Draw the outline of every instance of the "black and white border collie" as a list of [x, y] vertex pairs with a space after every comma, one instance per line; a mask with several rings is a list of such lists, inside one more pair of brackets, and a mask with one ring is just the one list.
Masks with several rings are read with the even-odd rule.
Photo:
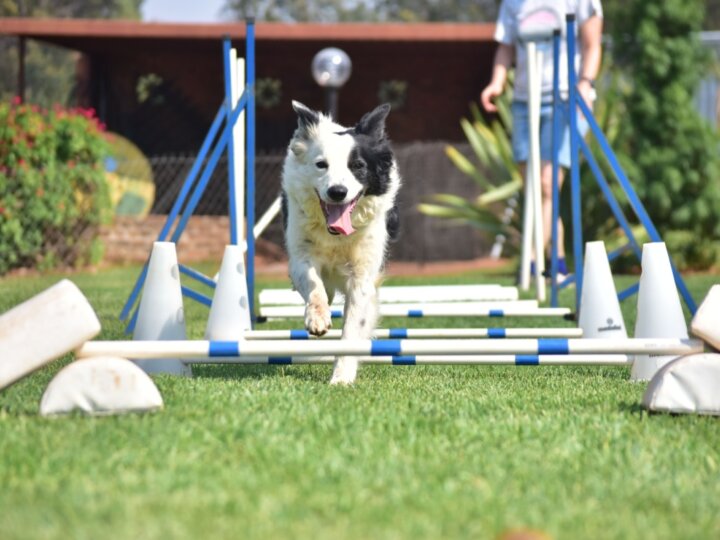
[[[294, 100], [292, 104], [298, 118], [298, 127], [290, 142], [284, 164], [282, 178], [283, 215], [290, 276], [295, 288], [305, 300], [305, 326], [312, 335], [321, 336], [332, 327], [330, 305], [335, 291], [341, 291], [345, 295], [343, 339], [370, 339], [378, 318], [377, 291], [383, 270], [388, 240], [394, 238], [398, 231], [398, 216], [395, 200], [401, 181], [394, 156], [385, 132], [385, 121], [390, 109], [390, 105], [383, 105], [364, 115], [354, 127], [349, 128], [336, 124], [330, 117], [310, 109]], [[356, 377], [358, 361], [353, 357], [337, 357], [335, 363], [330, 384], [352, 384]]]

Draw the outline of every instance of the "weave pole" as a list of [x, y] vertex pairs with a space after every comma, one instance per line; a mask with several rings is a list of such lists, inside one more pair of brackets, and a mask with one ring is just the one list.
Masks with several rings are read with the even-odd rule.
[[252, 341], [89, 341], [77, 351], [77, 358], [108, 355], [136, 359], [150, 359], [173, 358], [186, 360], [221, 357], [252, 357], [281, 356], [286, 357], [342, 355], [358, 356], [455, 355], [499, 354], [522, 355], [623, 354], [681, 355], [703, 352], [703, 341], [690, 339], [584, 339], [542, 338], [544, 339], [460, 340], [439, 339], [435, 340], [372, 340]]
[[[386, 328], [373, 331], [372, 339], [473, 339], [484, 338], [489, 339], [554, 337], [577, 338], [582, 337], [584, 331], [580, 328], [470, 328], [452, 329], [436, 328], [429, 329], [421, 328]], [[304, 329], [293, 329], [289, 330], [255, 330], [243, 332], [242, 338], [248, 340], [300, 340], [317, 339]], [[330, 330], [319, 339], [338, 339], [342, 337], [342, 330]]]

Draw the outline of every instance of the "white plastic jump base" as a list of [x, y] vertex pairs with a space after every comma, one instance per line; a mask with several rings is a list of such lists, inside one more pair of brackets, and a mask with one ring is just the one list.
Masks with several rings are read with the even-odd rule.
[[[546, 308], [534, 307], [530, 303], [527, 307], [514, 305], [510, 302], [500, 303], [454, 303], [420, 305], [402, 304], [385, 304], [379, 306], [379, 316], [384, 317], [413, 317], [417, 318], [438, 316], [445, 317], [500, 317], [517, 316], [540, 317], [562, 317], [570, 315], [571, 311], [569, 308]], [[266, 319], [304, 318], [304, 306], [271, 306], [259, 308], [259, 317]], [[341, 318], [343, 313], [341, 309], [331, 308], [331, 318]], [[534, 300], [520, 302], [535, 302]]]
[[201, 359], [229, 357], [235, 358], [280, 356], [285, 357], [344, 355], [359, 356], [476, 355], [496, 354], [505, 355], [572, 355], [576, 354], [611, 355], [619, 354], [628, 355], [644, 354], [677, 356], [703, 352], [703, 341], [690, 339], [574, 339], [550, 338], [546, 339], [458, 340], [439, 339], [435, 340], [370, 340], [248, 341], [91, 341], [82, 346], [76, 353], [78, 358], [98, 356], [117, 356], [125, 358], [177, 358], [187, 362]]
[[[426, 303], [472, 301], [512, 301], [518, 299], [518, 291], [516, 287], [508, 287], [497, 285], [489, 284], [487, 285], [439, 285], [417, 286], [381, 286], [378, 291], [378, 298], [380, 303], [392, 303], [411, 302]], [[266, 289], [259, 292], [259, 305], [302, 305], [304, 301], [298, 292], [290, 289]], [[343, 299], [339, 293], [334, 304], [342, 305]]]
[[[488, 338], [486, 339], [561, 337], [568, 338], [579, 338], [583, 336], [582, 328], [453, 328], [449, 329], [437, 328], [428, 329], [424, 328], [389, 328], [387, 329], [376, 329], [373, 333], [373, 339], [469, 339]], [[304, 329], [293, 329], [291, 330], [257, 330], [247, 331], [242, 334], [242, 339], [251, 340], [298, 340], [317, 339]], [[342, 330], [331, 330], [318, 339], [339, 339], [342, 335]]]

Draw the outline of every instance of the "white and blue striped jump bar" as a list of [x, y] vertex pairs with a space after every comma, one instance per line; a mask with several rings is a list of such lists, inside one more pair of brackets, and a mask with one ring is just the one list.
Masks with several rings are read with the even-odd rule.
[[118, 356], [126, 358], [145, 359], [174, 358], [184, 360], [203, 360], [215, 358], [281, 357], [286, 358], [339, 355], [382, 357], [396, 357], [434, 355], [508, 355], [525, 358], [529, 356], [590, 354], [595, 355], [619, 354], [624, 355], [681, 355], [703, 352], [704, 346], [701, 340], [646, 338], [607, 340], [603, 339], [583, 339], [543, 338], [537, 339], [474, 340], [404, 340], [398, 339], [372, 340], [249, 341], [91, 341], [84, 344], [77, 352], [77, 357], [104, 356]]
[[[518, 299], [518, 291], [516, 287], [509, 287], [492, 284], [484, 285], [438, 285], [416, 286], [381, 286], [378, 290], [378, 298], [381, 303], [416, 302], [428, 303], [441, 302], [474, 301], [510, 301]], [[290, 289], [264, 289], [259, 294], [259, 305], [302, 305], [304, 301], [298, 292]], [[342, 304], [342, 295], [338, 294], [337, 303]]]
[[[465, 317], [469, 316], [476, 317], [540, 316], [568, 316], [572, 311], [568, 308], [539, 308], [535, 300], [523, 300], [512, 302], [488, 302], [424, 304], [420, 306], [416, 304], [384, 304], [379, 306], [379, 315], [383, 317], [409, 317], [414, 318], [439, 316], [444, 317]], [[259, 308], [259, 316], [268, 319], [297, 318], [304, 317], [304, 306], [264, 306]], [[331, 308], [331, 318], [341, 318], [344, 313], [341, 309]]]
[[[373, 333], [373, 339], [473, 339], [484, 338], [493, 339], [554, 337], [581, 338], [583, 334], [582, 328], [453, 328], [449, 329], [437, 328], [428, 329], [424, 328], [388, 328], [386, 329], [376, 329]], [[304, 329], [293, 329], [289, 330], [249, 330], [242, 333], [241, 339], [262, 340], [305, 340], [317, 338]], [[338, 339], [342, 337], [342, 330], [331, 330], [321, 337], [323, 339]]]

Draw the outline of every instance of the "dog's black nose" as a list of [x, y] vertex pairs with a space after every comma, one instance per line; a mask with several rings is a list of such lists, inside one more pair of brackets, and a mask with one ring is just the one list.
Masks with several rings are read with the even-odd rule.
[[345, 199], [348, 191], [346, 187], [342, 185], [333, 185], [328, 188], [327, 193], [328, 197], [335, 202], [339, 202]]

